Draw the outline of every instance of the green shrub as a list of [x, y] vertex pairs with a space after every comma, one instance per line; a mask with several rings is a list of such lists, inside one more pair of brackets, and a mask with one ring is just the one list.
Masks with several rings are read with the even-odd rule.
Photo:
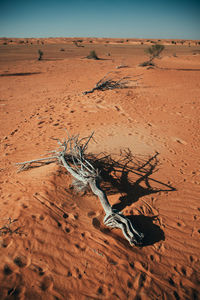
[[155, 45], [151, 45], [153, 46], [147, 48], [145, 51], [146, 53], [150, 55], [150, 60], [155, 59], [153, 58], [159, 57], [159, 56], [164, 49], [165, 48], [164, 45], [156, 44]]
[[164, 50], [164, 46], [159, 44], [154, 44], [156, 45], [152, 45], [152, 46], [147, 48], [146, 50], [145, 48], [145, 52], [149, 55], [150, 55], [150, 59], [149, 60], [144, 62], [138, 65], [143, 67], [146, 66], [152, 66], [152, 67], [156, 65], [153, 63], [153, 59], [157, 57], [159, 57], [160, 53]]
[[39, 48], [38, 53], [39, 56], [38, 57], [38, 60], [42, 60], [43, 54], [44, 54]]
[[149, 60], [150, 61], [146, 61], [144, 62], [139, 64], [139, 66], [145, 67], [146, 66], [155, 66], [155, 64]]
[[99, 58], [94, 50], [90, 51], [90, 53], [86, 58], [90, 59], [99, 60]]

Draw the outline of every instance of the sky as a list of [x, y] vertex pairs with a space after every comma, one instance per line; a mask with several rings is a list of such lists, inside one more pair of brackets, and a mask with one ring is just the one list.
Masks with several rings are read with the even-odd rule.
[[26, 37], [93, 37], [128, 38], [193, 39], [200, 39], [200, 0], [103, 0], [13, 0], [0, 0], [0, 37], [17, 37], [21, 38]]

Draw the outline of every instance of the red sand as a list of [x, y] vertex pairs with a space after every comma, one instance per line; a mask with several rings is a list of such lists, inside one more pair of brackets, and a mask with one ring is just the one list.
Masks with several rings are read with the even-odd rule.
[[[199, 136], [200, 54], [200, 46], [195, 44], [171, 45], [166, 46], [161, 59], [155, 61], [158, 68], [150, 69], [139, 67], [138, 64], [148, 59], [143, 50], [148, 46], [140, 42], [106, 43], [104, 39], [92, 43], [87, 40], [80, 44], [85, 47], [76, 47], [71, 40], [46, 40], [31, 45], [30, 39], [25, 45], [16, 40], [0, 47], [0, 81], [1, 85], [0, 102], [0, 139], [1, 143], [0, 186], [1, 201], [0, 206], [0, 299], [170, 299], [199, 299], [198, 287], [200, 280], [199, 249], [200, 225]], [[95, 153], [106, 152], [113, 155], [129, 148], [136, 159], [146, 161], [158, 151], [157, 160], [152, 160], [151, 164], [155, 168], [147, 181], [139, 175], [129, 174], [131, 186], [122, 186], [121, 190], [117, 188], [108, 196], [110, 203], [124, 206], [124, 215], [136, 215], [144, 231], [149, 237], [149, 244], [141, 248], [130, 246], [119, 229], [109, 230], [103, 225], [104, 213], [99, 201], [90, 191], [85, 195], [78, 195], [70, 188], [72, 179], [66, 170], [56, 164], [52, 164], [18, 173], [15, 163], [40, 157], [57, 148], [55, 138], [63, 139], [66, 127], [71, 134], [79, 134], [83, 137], [94, 131], [96, 143], [91, 143], [89, 150]], [[133, 79], [140, 78], [132, 88], [119, 90], [99, 91], [86, 95], [81, 93], [92, 88], [110, 70], [117, 78], [129, 76]], [[81, 59], [94, 49], [103, 60], [91, 60]], [[44, 53], [44, 60], [37, 62], [37, 52], [40, 48]], [[127, 64], [127, 68], [115, 69], [122, 64]], [[8, 227], [9, 217], [14, 222]]]

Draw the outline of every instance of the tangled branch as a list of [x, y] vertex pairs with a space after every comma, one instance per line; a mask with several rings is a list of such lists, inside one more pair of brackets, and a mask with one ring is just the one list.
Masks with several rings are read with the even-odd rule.
[[[130, 86], [130, 81], [130, 77], [124, 77], [118, 80], [115, 80], [106, 76], [111, 72], [109, 72], [101, 79], [97, 82], [94, 88], [88, 91], [83, 92], [83, 95], [90, 94], [88, 93], [92, 93], [96, 90], [101, 90], [101, 91], [117, 89], [129, 88]], [[136, 80], [131, 80], [132, 81], [138, 81], [138, 79]]]
[[53, 151], [54, 155], [52, 156], [29, 161], [16, 164], [20, 166], [19, 172], [39, 164], [47, 164], [58, 160], [63, 167], [73, 176], [75, 180], [74, 185], [80, 189], [85, 188], [89, 186], [94, 194], [98, 197], [105, 212], [104, 224], [112, 228], [117, 228], [121, 229], [125, 237], [129, 242], [130, 244], [141, 245], [144, 235], [135, 229], [133, 225], [129, 219], [120, 212], [116, 210], [112, 209], [105, 192], [101, 189], [100, 184], [100, 177], [99, 170], [95, 168], [87, 157], [86, 152], [88, 148], [89, 143], [93, 138], [94, 132], [89, 137], [83, 138], [79, 138], [79, 135], [71, 136], [67, 132], [67, 138], [62, 141], [56, 139], [59, 145], [59, 150]]

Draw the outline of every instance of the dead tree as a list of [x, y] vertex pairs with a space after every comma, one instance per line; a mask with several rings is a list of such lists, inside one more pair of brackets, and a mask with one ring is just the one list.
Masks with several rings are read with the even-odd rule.
[[53, 151], [54, 155], [47, 157], [24, 162], [16, 164], [20, 166], [19, 172], [34, 166], [34, 164], [45, 164], [57, 161], [75, 178], [74, 185], [80, 190], [88, 186], [89, 186], [94, 194], [98, 197], [105, 212], [104, 224], [112, 228], [117, 228], [121, 229], [125, 237], [131, 245], [141, 245], [144, 235], [134, 228], [134, 227], [130, 220], [120, 212], [112, 209], [105, 192], [101, 189], [100, 184], [100, 178], [99, 171], [92, 164], [87, 157], [86, 150], [88, 149], [88, 145], [90, 141], [93, 137], [93, 132], [89, 137], [85, 138], [79, 139], [79, 135], [75, 136], [70, 136], [68, 133], [68, 137], [63, 141], [57, 140], [59, 146], [59, 150]]
[[84, 95], [91, 93], [92, 93], [96, 90], [101, 90], [101, 91], [117, 89], [129, 88], [133, 87], [131, 84], [132, 81], [136, 82], [141, 78], [139, 78], [135, 80], [130, 80], [130, 77], [128, 76], [122, 78], [118, 80], [115, 80], [107, 76], [107, 75], [112, 72], [109, 72], [101, 79], [97, 82], [94, 88], [88, 91], [83, 92], [83, 96]]

